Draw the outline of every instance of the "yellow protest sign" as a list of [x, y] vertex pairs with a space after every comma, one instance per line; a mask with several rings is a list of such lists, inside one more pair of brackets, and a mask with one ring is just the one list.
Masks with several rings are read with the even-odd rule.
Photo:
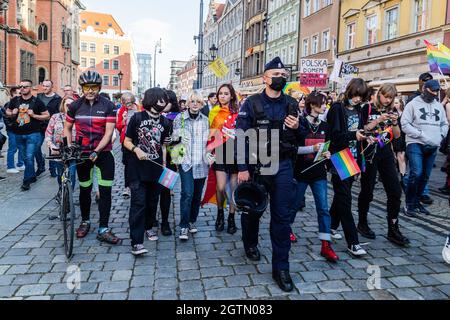
[[229, 68], [227, 66], [221, 58], [218, 58], [212, 62], [209, 66], [210, 70], [214, 73], [217, 78], [222, 78], [226, 76], [229, 72]]

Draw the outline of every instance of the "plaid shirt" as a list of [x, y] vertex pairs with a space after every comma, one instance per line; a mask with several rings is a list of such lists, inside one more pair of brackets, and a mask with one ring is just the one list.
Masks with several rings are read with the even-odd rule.
[[172, 139], [175, 141], [181, 138], [181, 142], [186, 146], [187, 151], [182, 161], [181, 168], [186, 172], [192, 169], [194, 179], [199, 179], [206, 178], [208, 175], [209, 165], [205, 158], [206, 152], [206, 147], [209, 135], [209, 123], [208, 118], [203, 114], [201, 112], [195, 120], [190, 117], [188, 111], [179, 114], [175, 119], [173, 125], [173, 132]]

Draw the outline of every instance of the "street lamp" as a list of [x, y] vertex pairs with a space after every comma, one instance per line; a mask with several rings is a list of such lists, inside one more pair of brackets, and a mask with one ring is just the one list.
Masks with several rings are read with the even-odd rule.
[[122, 71], [119, 71], [118, 75], [119, 83], [119, 92], [121, 95], [122, 86], [122, 82], [124, 74], [123, 75]]
[[156, 59], [157, 49], [159, 46], [159, 53], [162, 54], [161, 46], [161, 42], [162, 40], [160, 37], [159, 41], [156, 42], [154, 52], [154, 72], [153, 87], [156, 87]]

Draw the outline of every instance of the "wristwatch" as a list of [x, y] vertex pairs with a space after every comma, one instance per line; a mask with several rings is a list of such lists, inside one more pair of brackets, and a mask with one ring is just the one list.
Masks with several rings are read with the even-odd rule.
[[134, 153], [134, 151], [137, 147], [138, 146], [133, 146], [131, 150], [132, 153]]

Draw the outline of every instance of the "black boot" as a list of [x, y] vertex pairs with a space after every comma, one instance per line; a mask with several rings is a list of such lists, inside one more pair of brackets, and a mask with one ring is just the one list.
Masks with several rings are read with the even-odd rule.
[[388, 218], [388, 237], [387, 235], [388, 240], [400, 246], [408, 246], [410, 242], [409, 239], [402, 235], [402, 234], [399, 229], [398, 220], [393, 220]]
[[228, 217], [228, 220], [227, 233], [232, 234], [232, 235], [236, 233], [237, 232], [237, 228], [235, 222], [235, 215], [234, 213], [230, 213]]
[[357, 227], [357, 230], [363, 237], [374, 240], [376, 237], [375, 233], [373, 232], [369, 226], [367, 221], [361, 220], [360, 220]]
[[218, 211], [215, 226], [216, 231], [218, 231], [220, 232], [224, 230], [224, 210], [222, 209], [218, 209]]

